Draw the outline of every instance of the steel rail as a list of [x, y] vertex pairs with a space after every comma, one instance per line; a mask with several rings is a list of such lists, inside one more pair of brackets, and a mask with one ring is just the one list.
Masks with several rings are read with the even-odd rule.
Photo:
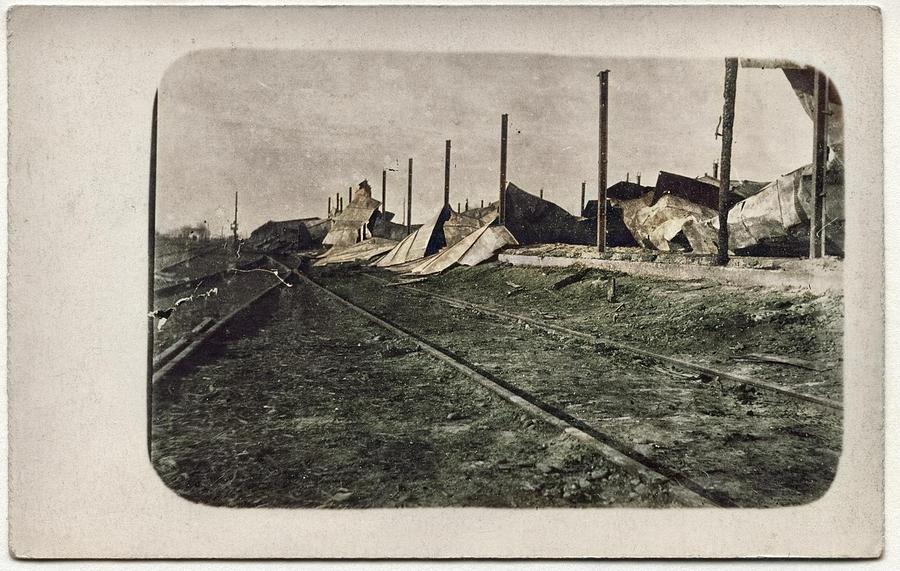
[[723, 507], [736, 507], [734, 501], [723, 493], [708, 489], [680, 472], [660, 464], [566, 412], [539, 399], [530, 393], [477, 367], [446, 349], [368, 310], [313, 280], [305, 274], [294, 271], [299, 279], [337, 303], [344, 306], [373, 323], [401, 338], [408, 339], [430, 355], [472, 379], [502, 398], [566, 432], [602, 454], [613, 463], [651, 483], [671, 482], [671, 494], [690, 506]]
[[[676, 368], [735, 383], [750, 385], [794, 399], [807, 402], [824, 408], [832, 412], [841, 413], [843, 409], [841, 404], [832, 400], [805, 394], [772, 383], [734, 374], [696, 363], [656, 353], [630, 344], [583, 332], [530, 317], [516, 314], [452, 297], [426, 291], [407, 285], [399, 285], [399, 287], [417, 294], [438, 299], [461, 308], [474, 310], [507, 319], [518, 320], [545, 330], [596, 343], [668, 364]], [[361, 274], [377, 283], [388, 284], [394, 282], [366, 273]]]

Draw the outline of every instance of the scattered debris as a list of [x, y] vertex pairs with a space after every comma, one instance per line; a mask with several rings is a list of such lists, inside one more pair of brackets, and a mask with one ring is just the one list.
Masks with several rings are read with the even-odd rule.
[[168, 308], [158, 309], [148, 313], [148, 317], [153, 318], [158, 318], [157, 331], [161, 330], [165, 324], [172, 316], [177, 308], [183, 304], [194, 300], [208, 297], [218, 294], [218, 288], [214, 287], [203, 293], [198, 294], [194, 293], [186, 297], [180, 298], [174, 302], [174, 305]]
[[287, 287], [292, 287], [292, 285], [284, 280], [279, 274], [277, 270], [273, 270], [264, 268], [258, 268], [246, 269], [234, 268], [231, 270], [237, 273], [241, 273], [262, 272], [271, 274], [275, 276], [281, 283]]
[[334, 247], [314, 262], [312, 266], [323, 266], [333, 264], [356, 262], [367, 262], [391, 250], [397, 245], [396, 241], [384, 238], [370, 238], [350, 246]]
[[422, 282], [426, 281], [429, 278], [423, 277], [418, 278], [414, 278], [406, 279], [395, 282], [386, 283], [383, 287], [392, 287]]
[[587, 268], [582, 268], [582, 269], [573, 274], [571, 274], [557, 281], [550, 286], [550, 290], [559, 290], [567, 286], [578, 282], [584, 279], [591, 271]]
[[772, 363], [788, 365], [815, 371], [825, 371], [833, 369], [834, 365], [819, 362], [815, 362], [799, 358], [779, 355], [752, 353], [734, 357], [734, 359], [747, 361]]
[[607, 301], [611, 303], [616, 301], [617, 295], [617, 283], [615, 277], [611, 277], [608, 282], [607, 295]]
[[342, 488], [330, 498], [332, 502], [339, 503], [345, 503], [353, 497], [353, 492]]

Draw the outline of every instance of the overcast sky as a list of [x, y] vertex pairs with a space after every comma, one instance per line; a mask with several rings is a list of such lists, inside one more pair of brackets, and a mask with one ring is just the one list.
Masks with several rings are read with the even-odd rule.
[[[523, 55], [218, 50], [195, 52], [173, 63], [160, 84], [157, 224], [162, 231], [205, 220], [216, 235], [231, 222], [235, 190], [240, 193], [239, 219], [242, 236], [266, 221], [325, 215], [328, 198], [367, 178], [379, 200], [382, 168], [399, 169], [388, 173], [387, 207], [399, 215], [406, 192], [406, 161], [414, 157], [413, 222], [422, 222], [438, 209], [443, 195], [444, 140], [452, 138], [451, 203], [493, 201], [498, 195], [500, 115], [509, 113], [509, 180], [535, 194], [543, 187], [545, 197], [572, 212], [577, 211], [582, 179], [587, 181], [588, 197], [596, 195], [598, 70], [610, 69], [609, 122], [609, 185], [641, 170], [643, 184], [653, 185], [659, 169], [695, 177], [710, 172], [721, 151], [714, 134], [723, 105], [723, 60], [610, 59]], [[767, 181], [811, 161], [812, 125], [781, 71], [776, 70], [739, 69], [732, 178]]]

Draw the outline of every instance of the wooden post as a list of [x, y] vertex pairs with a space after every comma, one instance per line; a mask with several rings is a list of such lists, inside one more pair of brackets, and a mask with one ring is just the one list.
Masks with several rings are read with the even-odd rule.
[[457, 211], [458, 213], [461, 212], [461, 204], [462, 203], [458, 202], [457, 207]]
[[468, 211], [469, 209], [469, 199], [467, 198], [465, 202], [465, 211]]
[[353, 190], [351, 185], [349, 188], [348, 186], [348, 206], [352, 201], [353, 195], [352, 197]]
[[484, 208], [484, 201], [485, 200], [481, 199], [481, 208]]
[[450, 205], [449, 197], [450, 191], [450, 162], [451, 144], [451, 140], [446, 140], [445, 157], [445, 167], [444, 206], [446, 207]]
[[[157, 160], [158, 95], [158, 90], [154, 96], [151, 121], [149, 168], [148, 239], [148, 308], [148, 313], [154, 311], [155, 299], [154, 291], [155, 283], [156, 196]], [[153, 370], [154, 342], [156, 330], [153, 319], [147, 319], [147, 362], [148, 372]], [[152, 417], [150, 407], [152, 391], [152, 381], [147, 383], [146, 393], [147, 413], [147, 423], [148, 435], [152, 427]], [[148, 454], [151, 450], [150, 439], [148, 439]]]
[[236, 190], [235, 195], [234, 220], [231, 226], [233, 233], [234, 248], [236, 253], [237, 253], [239, 249], [238, 236], [238, 193]]
[[597, 212], [597, 248], [599, 253], [604, 253], [606, 249], [606, 199], [607, 167], [608, 159], [607, 155], [608, 135], [608, 78], [609, 70], [603, 70], [598, 74], [600, 85], [599, 108], [599, 143], [598, 166], [598, 189]]
[[581, 192], [580, 205], [579, 216], [584, 216], [585, 203], [586, 181], [581, 182]]
[[717, 265], [724, 266], [728, 264], [728, 251], [729, 237], [727, 220], [728, 216], [728, 204], [730, 189], [731, 150], [732, 148], [738, 62], [738, 58], [726, 58], [725, 63], [725, 77], [722, 134], [722, 147], [720, 163], [721, 173], [719, 184], [719, 196], [718, 207], [719, 220]]
[[335, 212], [338, 213], [341, 211], [340, 198], [340, 194], [338, 191], [335, 196]]
[[331, 210], [331, 198], [329, 195], [328, 200], [327, 215], [330, 217], [332, 213]]
[[383, 170], [382, 173], [382, 214], [386, 213], [386, 170]]
[[508, 114], [502, 114], [501, 119], [501, 140], [500, 163], [500, 185], [499, 208], [499, 220], [501, 225], [505, 223], [506, 211], [505, 199], [506, 195], [505, 191], [507, 183], [507, 152], [508, 130]]
[[413, 181], [413, 159], [409, 157], [408, 168], [408, 191], [406, 207], [406, 215], [407, 235], [411, 234], [411, 213]]
[[343, 197], [339, 197], [340, 204], [339, 211], [342, 212], [344, 208]]
[[814, 70], [814, 138], [812, 210], [812, 215], [810, 221], [810, 258], [816, 258], [823, 257], [825, 250], [824, 217], [825, 187], [825, 177], [828, 154], [827, 139], [827, 117], [828, 91], [828, 81], [826, 76], [818, 70]]

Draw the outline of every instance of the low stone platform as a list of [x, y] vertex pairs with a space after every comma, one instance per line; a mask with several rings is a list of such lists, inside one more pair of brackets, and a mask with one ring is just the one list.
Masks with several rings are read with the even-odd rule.
[[840, 292], [843, 288], [842, 260], [831, 257], [814, 260], [790, 258], [732, 257], [726, 267], [715, 266], [713, 256], [651, 251], [637, 248], [612, 248], [600, 255], [594, 247], [562, 244], [544, 244], [507, 250], [499, 256], [499, 261], [515, 265], [546, 267], [584, 266], [634, 275], [642, 275], [681, 280], [707, 279], [726, 284], [778, 288], [799, 288], [822, 294], [827, 291]]

